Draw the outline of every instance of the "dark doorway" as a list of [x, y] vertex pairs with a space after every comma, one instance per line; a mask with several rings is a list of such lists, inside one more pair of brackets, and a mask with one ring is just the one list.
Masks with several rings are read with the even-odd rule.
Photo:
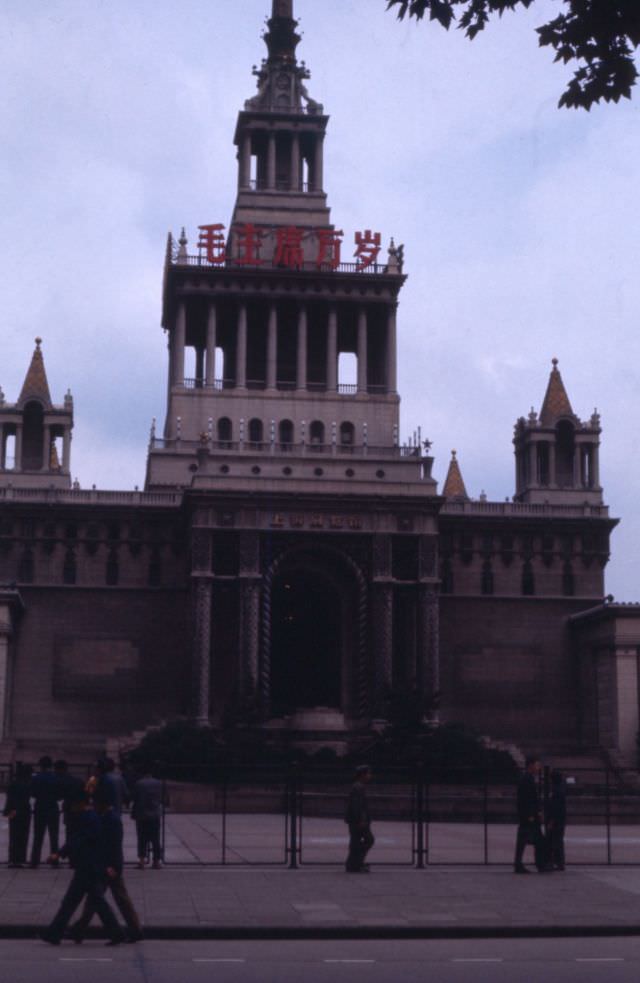
[[327, 570], [297, 566], [280, 573], [274, 582], [272, 592], [271, 673], [271, 701], [274, 714], [281, 715], [297, 709], [321, 706], [335, 708], [341, 708], [343, 650], [344, 646], [344, 608], [345, 592]]

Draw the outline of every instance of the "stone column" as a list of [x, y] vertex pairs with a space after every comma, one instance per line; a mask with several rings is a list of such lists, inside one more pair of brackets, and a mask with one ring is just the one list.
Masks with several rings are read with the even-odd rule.
[[367, 314], [365, 308], [360, 308], [358, 312], [357, 358], [357, 387], [358, 393], [366, 393], [368, 385], [367, 378], [367, 332], [368, 328], [367, 319]]
[[440, 691], [439, 616], [439, 599], [434, 587], [422, 584], [419, 589], [417, 678], [418, 689], [430, 709], [430, 720], [437, 722], [439, 714], [438, 708]]
[[51, 469], [51, 430], [50, 425], [46, 424], [43, 428], [43, 452], [42, 469], [48, 471]]
[[7, 734], [9, 724], [11, 672], [10, 657], [10, 640], [13, 633], [13, 615], [17, 610], [22, 608], [22, 602], [19, 595], [16, 591], [0, 592], [0, 742]]
[[248, 189], [250, 186], [250, 178], [251, 170], [250, 166], [251, 152], [251, 133], [245, 132], [242, 140], [240, 152], [239, 185], [241, 189]]
[[384, 534], [376, 534], [373, 539], [373, 601], [372, 608], [374, 660], [373, 665], [373, 717], [383, 718], [385, 714], [387, 698], [391, 688], [393, 679], [393, 588], [391, 577], [391, 537]]
[[549, 449], [549, 485], [554, 488], [557, 484], [556, 448], [555, 441], [551, 440], [548, 445]]
[[70, 427], [65, 427], [63, 435], [63, 459], [62, 466], [64, 473], [70, 473], [70, 462], [71, 440], [71, 431]]
[[5, 429], [4, 424], [0, 424], [0, 468], [6, 468], [6, 442]]
[[215, 355], [217, 340], [217, 312], [216, 305], [213, 301], [209, 306], [207, 325], [206, 348], [206, 374], [205, 383], [208, 388], [213, 388], [215, 384]]
[[241, 691], [243, 696], [251, 699], [257, 697], [259, 681], [259, 644], [260, 622], [261, 582], [259, 577], [240, 577], [240, 603], [241, 607], [240, 628], [241, 642], [240, 646], [241, 656]]
[[337, 310], [332, 306], [329, 311], [328, 322], [327, 353], [327, 390], [334, 392], [337, 388]]
[[315, 143], [314, 168], [314, 185], [313, 190], [320, 193], [323, 189], [323, 152], [324, 134], [318, 134]]
[[207, 725], [210, 721], [211, 632], [212, 614], [212, 541], [210, 531], [205, 528], [194, 528], [192, 534], [192, 569], [191, 578], [194, 603], [193, 664], [193, 715], [196, 722], [201, 725]]
[[268, 134], [267, 163], [267, 188], [270, 190], [274, 190], [276, 185], [276, 135], [273, 131]]
[[387, 392], [392, 393], [397, 393], [397, 305], [394, 303], [389, 307], [387, 321]]
[[573, 487], [578, 489], [581, 485], [581, 444], [576, 443], [574, 447], [573, 466]]
[[236, 351], [236, 379], [235, 384], [237, 388], [246, 388], [246, 365], [247, 343], [247, 308], [245, 303], [241, 303], [238, 309]]
[[196, 577], [195, 582], [195, 619], [194, 642], [194, 719], [200, 726], [208, 725], [210, 721], [210, 697], [211, 622], [212, 608], [212, 582], [210, 577]]
[[307, 330], [308, 326], [307, 315], [307, 310], [305, 306], [301, 305], [298, 315], [297, 348], [297, 363], [296, 382], [298, 390], [305, 390], [307, 386]]
[[291, 155], [291, 190], [296, 191], [300, 191], [300, 139], [298, 133], [292, 134]]
[[529, 485], [534, 486], [538, 485], [537, 449], [537, 443], [532, 441], [529, 445]]
[[393, 608], [393, 588], [390, 582], [379, 581], [374, 583], [373, 592], [374, 683], [374, 691], [373, 712], [375, 717], [384, 718], [386, 710], [386, 703], [392, 684]]
[[14, 466], [15, 470], [22, 470], [22, 455], [23, 433], [23, 425], [20, 421], [16, 426], [15, 453]]
[[177, 310], [174, 330], [172, 338], [172, 349], [171, 358], [173, 369], [173, 373], [172, 382], [174, 386], [180, 386], [184, 384], [185, 347], [186, 339], [186, 306], [184, 302], [180, 302]]
[[9, 642], [12, 631], [11, 617], [8, 604], [0, 602], [0, 741], [6, 735], [9, 692]]
[[277, 386], [277, 352], [278, 330], [278, 322], [277, 305], [274, 303], [270, 305], [268, 323], [267, 352], [267, 377], [266, 381], [267, 389], [271, 390], [275, 390]]
[[600, 488], [599, 459], [599, 444], [592, 444], [592, 451], [591, 470], [592, 478], [592, 486], [595, 490]]

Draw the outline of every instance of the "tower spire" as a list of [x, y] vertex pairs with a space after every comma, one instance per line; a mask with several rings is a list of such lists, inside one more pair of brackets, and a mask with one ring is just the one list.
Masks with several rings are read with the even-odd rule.
[[468, 500], [468, 496], [457, 457], [457, 450], [451, 450], [451, 459], [443, 488], [442, 495], [447, 499]]
[[282, 18], [293, 19], [293, 0], [273, 0], [272, 9], [272, 18]]

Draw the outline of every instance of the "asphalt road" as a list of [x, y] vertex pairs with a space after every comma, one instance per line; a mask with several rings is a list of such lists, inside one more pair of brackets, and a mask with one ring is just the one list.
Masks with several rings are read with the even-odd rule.
[[602, 939], [593, 937], [581, 939], [413, 941], [237, 942], [151, 942], [111, 949], [98, 942], [87, 942], [81, 947], [67, 943], [55, 948], [39, 942], [0, 942], [0, 979], [13, 983], [62, 983], [114, 981], [121, 983], [255, 983], [343, 983], [450, 983], [514, 983], [519, 980], [528, 983], [604, 983], [637, 983], [640, 972], [640, 938]]

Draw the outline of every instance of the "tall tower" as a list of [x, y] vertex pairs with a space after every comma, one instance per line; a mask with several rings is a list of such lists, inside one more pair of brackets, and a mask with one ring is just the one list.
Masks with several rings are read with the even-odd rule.
[[256, 73], [258, 93], [244, 104], [237, 121], [238, 191], [229, 229], [217, 220], [200, 226], [197, 248], [190, 250], [186, 235], [168, 243], [164, 281], [163, 324], [169, 340], [168, 399], [163, 436], [151, 434], [146, 489], [183, 487], [192, 529], [194, 717], [201, 722], [219, 722], [222, 708], [256, 701], [269, 727], [347, 733], [384, 713], [386, 696], [394, 684], [417, 688], [431, 704], [438, 687], [437, 514], [441, 502], [418, 436], [401, 447], [396, 372], [396, 308], [403, 281], [403, 250], [392, 242], [383, 255], [381, 235], [369, 224], [351, 236], [331, 222], [324, 186], [323, 151], [328, 117], [307, 92], [308, 70], [295, 56], [299, 38], [291, 0], [275, 0], [264, 38], [269, 53]]
[[[184, 233], [176, 247], [170, 238], [166, 257], [163, 323], [170, 339], [167, 412], [162, 440], [153, 434], [148, 462], [147, 488], [190, 484], [205, 471], [204, 451], [221, 460], [208, 472], [229, 475], [232, 457], [246, 475], [268, 473], [271, 480], [293, 478], [281, 466], [294, 455], [306, 458], [305, 479], [329, 476], [318, 464], [320, 454], [331, 459], [331, 477], [345, 480], [344, 455], [361, 458], [360, 478], [382, 480], [431, 480], [415, 451], [404, 457], [399, 450], [399, 401], [396, 377], [396, 308], [403, 277], [402, 250], [392, 243], [383, 258], [381, 236], [369, 229], [354, 233], [351, 262], [342, 262], [348, 246], [345, 233], [330, 223], [323, 178], [323, 148], [328, 117], [307, 92], [308, 69], [296, 60], [297, 32], [291, 2], [275, 2], [265, 37], [269, 55], [256, 71], [258, 91], [239, 114], [235, 137], [238, 152], [238, 193], [229, 230], [220, 222], [200, 226], [197, 253], [190, 254]], [[346, 381], [343, 355], [351, 355], [352, 376]]]
[[21, 487], [70, 487], [70, 449], [73, 424], [73, 399], [68, 391], [61, 406], [52, 403], [41, 347], [42, 339], [35, 338], [36, 346], [19, 397], [15, 404], [6, 403], [4, 395], [0, 389], [0, 485], [10, 484]]
[[514, 438], [516, 465], [516, 497], [518, 501], [532, 503], [601, 505], [603, 501], [599, 473], [600, 416], [595, 410], [588, 422], [581, 421], [573, 411], [558, 367], [558, 360], [554, 358], [547, 388], [539, 415], [532, 408], [527, 418], [522, 417], [516, 422]]

